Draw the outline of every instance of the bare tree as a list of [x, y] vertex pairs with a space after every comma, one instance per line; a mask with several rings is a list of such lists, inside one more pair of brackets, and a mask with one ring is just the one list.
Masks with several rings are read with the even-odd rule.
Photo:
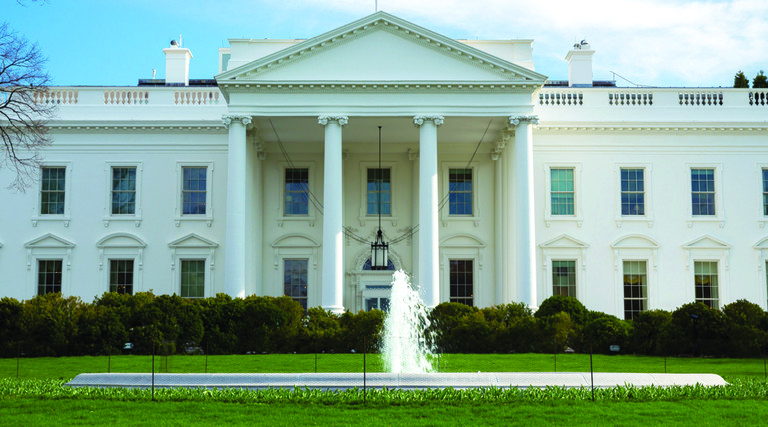
[[44, 68], [45, 59], [35, 44], [30, 44], [27, 40], [10, 29], [4, 22], [0, 27], [0, 138], [2, 142], [2, 153], [0, 153], [0, 167], [6, 167], [15, 172], [15, 178], [8, 187], [23, 192], [37, 178], [40, 165], [40, 149], [51, 143], [52, 139], [48, 132], [47, 122], [54, 116], [56, 105], [45, 101], [50, 98], [43, 96], [50, 78]]

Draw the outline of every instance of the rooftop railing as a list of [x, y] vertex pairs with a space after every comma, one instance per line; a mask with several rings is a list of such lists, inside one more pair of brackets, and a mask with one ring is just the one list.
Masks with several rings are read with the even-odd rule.
[[710, 108], [729, 107], [768, 107], [768, 89], [752, 89], [708, 88], [704, 89], [684, 88], [679, 89], [655, 88], [543, 88], [538, 95], [538, 105], [542, 107], [581, 107], [585, 108], [596, 107], [706, 107]]
[[181, 106], [190, 105], [216, 105], [223, 104], [221, 93], [217, 88], [181, 88], [177, 87], [148, 89], [144, 88], [94, 87], [56, 87], [36, 93], [34, 99], [36, 103], [60, 105], [105, 105], [140, 106], [147, 105], [170, 106], [177, 105]]

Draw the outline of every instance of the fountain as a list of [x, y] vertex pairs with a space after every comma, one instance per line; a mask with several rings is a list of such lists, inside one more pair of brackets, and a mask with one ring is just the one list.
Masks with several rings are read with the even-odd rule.
[[434, 354], [425, 334], [430, 325], [427, 310], [417, 292], [412, 287], [408, 275], [400, 269], [393, 274], [392, 286], [389, 310], [384, 322], [381, 353], [386, 371], [394, 374], [407, 373], [428, 373], [433, 371], [431, 360]]

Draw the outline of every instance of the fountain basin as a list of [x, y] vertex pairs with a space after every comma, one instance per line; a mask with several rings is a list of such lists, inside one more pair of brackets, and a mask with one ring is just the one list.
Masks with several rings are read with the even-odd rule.
[[[365, 379], [365, 387], [380, 389], [400, 389], [407, 390], [452, 388], [457, 389], [484, 388], [519, 388], [557, 386], [570, 388], [591, 387], [590, 372], [559, 372], [555, 373], [537, 372], [479, 372], [475, 373], [442, 373], [412, 374], [368, 373]], [[155, 374], [155, 388], [236, 388], [241, 389], [302, 388], [329, 390], [343, 390], [363, 387], [363, 373], [319, 373], [191, 374]], [[594, 386], [601, 388], [630, 385], [638, 387], [647, 386], [669, 387], [700, 384], [706, 386], [720, 386], [728, 384], [719, 375], [709, 374], [616, 373], [602, 373], [594, 373]], [[73, 387], [102, 387], [151, 388], [152, 375], [148, 373], [88, 373], [79, 375], [65, 385]]]

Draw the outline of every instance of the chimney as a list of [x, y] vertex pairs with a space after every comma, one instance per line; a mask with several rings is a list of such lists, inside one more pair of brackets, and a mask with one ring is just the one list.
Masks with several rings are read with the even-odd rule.
[[593, 87], [592, 57], [595, 52], [586, 40], [582, 40], [580, 43], [576, 43], [573, 49], [569, 51], [565, 59], [568, 61], [569, 73], [569, 87]]
[[165, 80], [166, 84], [181, 86], [189, 86], [189, 60], [193, 57], [190, 50], [186, 48], [181, 48], [179, 44], [173, 39], [169, 48], [162, 49], [166, 57], [166, 69]]

